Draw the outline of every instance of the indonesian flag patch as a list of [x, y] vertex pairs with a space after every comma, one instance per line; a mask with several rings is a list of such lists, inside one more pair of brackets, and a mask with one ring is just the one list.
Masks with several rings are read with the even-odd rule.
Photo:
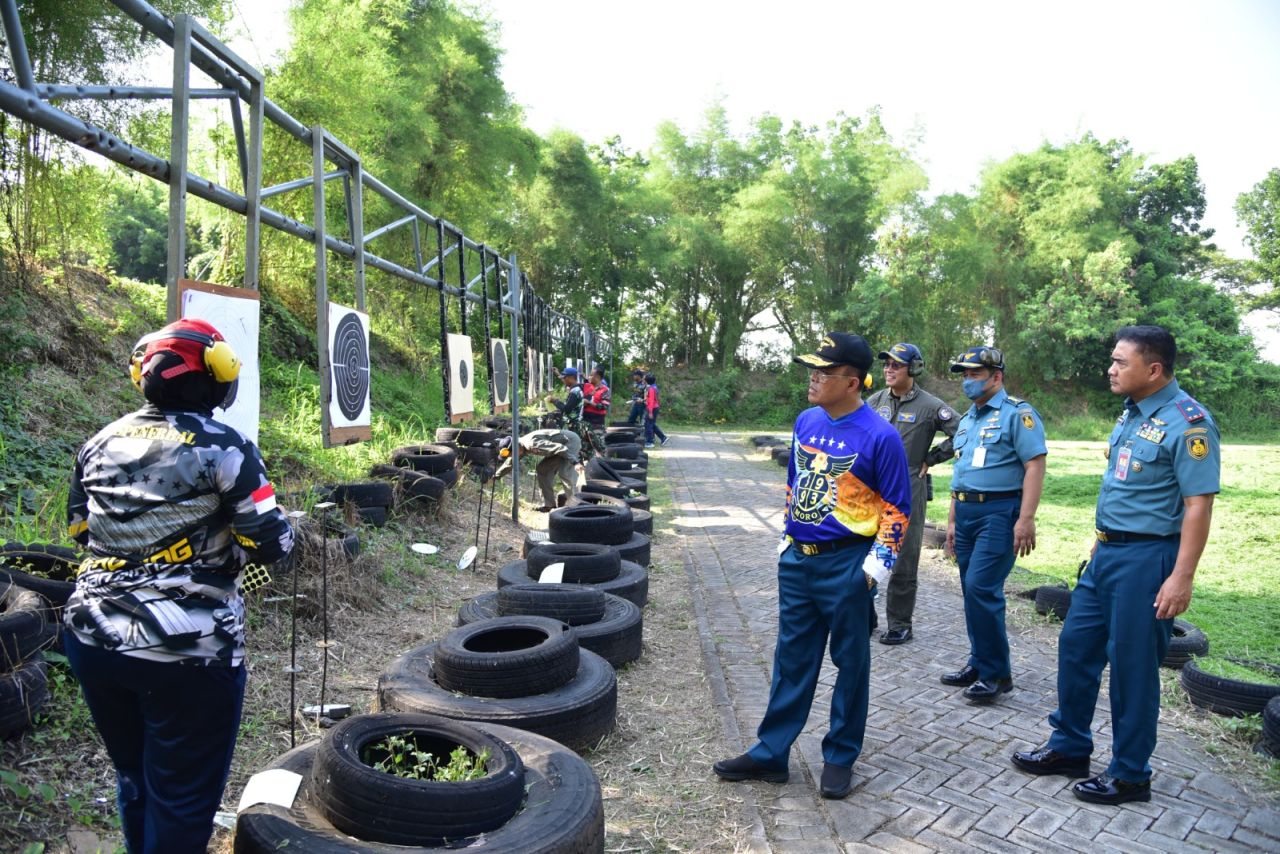
[[251, 498], [255, 505], [256, 512], [260, 515], [276, 509], [277, 505], [273, 486], [269, 483], [251, 493]]

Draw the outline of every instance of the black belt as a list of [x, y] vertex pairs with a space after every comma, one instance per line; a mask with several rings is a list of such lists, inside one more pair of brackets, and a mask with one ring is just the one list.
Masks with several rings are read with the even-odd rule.
[[1116, 531], [1108, 531], [1097, 529], [1095, 533], [1098, 541], [1108, 543], [1119, 543], [1170, 540], [1180, 538], [1180, 534], [1159, 535], [1153, 534]]
[[791, 543], [800, 549], [804, 555], [811, 556], [833, 551], [851, 546], [868, 542], [870, 538], [861, 536], [852, 536], [838, 539], [813, 542], [802, 542], [788, 536]]
[[998, 492], [965, 492], [952, 490], [951, 494], [952, 498], [961, 502], [971, 502], [982, 503], [1004, 499], [1019, 498], [1022, 494], [1022, 490]]

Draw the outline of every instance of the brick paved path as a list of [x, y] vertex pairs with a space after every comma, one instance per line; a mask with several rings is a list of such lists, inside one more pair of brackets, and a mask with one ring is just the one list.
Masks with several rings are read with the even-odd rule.
[[[1163, 724], [1155, 757], [1152, 801], [1113, 807], [1085, 804], [1072, 796], [1066, 777], [1032, 777], [1011, 767], [1009, 753], [1041, 743], [1048, 733], [1045, 717], [1056, 704], [1056, 646], [1043, 630], [1009, 628], [1017, 689], [993, 706], [972, 706], [937, 681], [939, 673], [962, 666], [968, 651], [955, 569], [940, 563], [940, 552], [924, 550], [913, 642], [893, 648], [872, 642], [871, 706], [864, 750], [854, 769], [854, 791], [845, 801], [825, 801], [816, 794], [834, 667], [826, 663], [810, 719], [792, 754], [788, 785], [724, 783], [726, 796], [741, 797], [754, 824], [752, 850], [780, 852], [931, 851], [1280, 851], [1280, 807], [1251, 798], [1209, 767], [1201, 748]], [[730, 745], [750, 746], [767, 700], [776, 630], [776, 540], [780, 532], [785, 470], [760, 461], [740, 435], [680, 434], [662, 451], [703, 637], [704, 658]], [[1095, 771], [1104, 770], [1109, 759], [1109, 724], [1096, 736]], [[1095, 725], [1110, 720], [1103, 689]]]

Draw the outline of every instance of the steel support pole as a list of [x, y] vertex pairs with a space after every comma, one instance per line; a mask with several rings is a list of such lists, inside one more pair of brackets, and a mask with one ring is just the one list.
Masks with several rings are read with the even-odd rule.
[[[260, 277], [261, 227], [261, 187], [263, 168], [264, 102], [265, 101], [263, 81], [260, 76], [250, 84], [249, 115], [249, 135], [245, 169], [246, 225], [244, 285], [249, 290], [258, 290]], [[239, 101], [232, 103], [234, 113], [239, 114]]]
[[27, 92], [36, 92], [36, 86], [19, 14], [17, 8], [16, 0], [4, 0], [0, 5], [0, 16], [3, 20], [3, 26], [15, 75], [19, 86]]
[[325, 183], [322, 179], [325, 167], [324, 136], [323, 128], [319, 125], [312, 127], [313, 205], [313, 219], [315, 231], [315, 241], [317, 330], [317, 349], [319, 354], [320, 396], [323, 430], [322, 445], [329, 448], [329, 427], [328, 406], [332, 394], [331, 357], [329, 350], [329, 332], [327, 278], [327, 249], [325, 237], [326, 212], [325, 207]]
[[172, 322], [179, 319], [178, 282], [185, 277], [186, 233], [185, 215], [186, 211], [189, 102], [188, 96], [191, 52], [191, 21], [187, 14], [174, 15], [174, 36], [173, 93], [171, 127], [167, 256], [166, 276], [167, 292], [167, 321]]
[[[511, 518], [513, 522], [519, 523], [519, 501], [521, 468], [519, 456], [521, 388], [519, 366], [522, 358], [518, 355], [513, 355], [509, 360], [511, 368], [512, 390], [511, 402], [512, 406], [512, 497]], [[522, 305], [522, 279], [518, 267], [516, 253], [509, 255], [508, 292], [511, 298], [511, 326], [510, 349], [512, 354], [520, 354], [520, 332]]]

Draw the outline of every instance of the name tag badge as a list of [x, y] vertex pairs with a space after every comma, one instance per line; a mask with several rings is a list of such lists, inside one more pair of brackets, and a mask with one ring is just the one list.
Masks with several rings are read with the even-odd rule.
[[1123, 481], [1127, 480], [1132, 452], [1131, 448], [1127, 447], [1123, 447], [1118, 450], [1115, 474], [1117, 480]]
[[985, 461], [987, 453], [987, 447], [979, 445], [974, 451], [971, 464], [975, 468], [981, 468], [985, 466]]

